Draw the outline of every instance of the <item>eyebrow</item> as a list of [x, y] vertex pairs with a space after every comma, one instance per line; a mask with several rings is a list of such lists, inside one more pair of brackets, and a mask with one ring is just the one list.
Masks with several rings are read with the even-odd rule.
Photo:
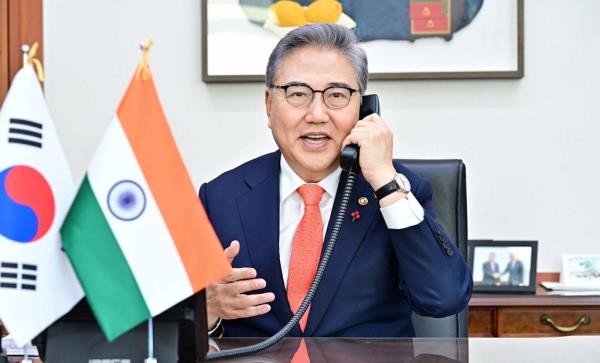
[[302, 82], [298, 82], [292, 81], [294, 82], [289, 82], [284, 85], [287, 86], [305, 86], [311, 88], [312, 88], [311, 86], [306, 83]]
[[341, 82], [333, 82], [328, 84], [330, 85], [328, 86], [337, 87], [345, 87], [353, 89], [355, 88], [353, 87], [348, 84]]
[[[353, 89], [355, 88], [346, 83], [340, 82], [331, 82], [324, 88], [335, 87], [345, 87]], [[294, 82], [289, 82], [284, 86], [305, 86], [314, 89], [313, 87], [308, 84], [304, 82], [300, 82], [292, 81]]]

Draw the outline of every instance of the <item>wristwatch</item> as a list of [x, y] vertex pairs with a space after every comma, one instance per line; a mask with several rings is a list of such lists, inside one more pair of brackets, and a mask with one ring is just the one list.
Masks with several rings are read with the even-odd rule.
[[375, 195], [378, 200], [380, 200], [389, 195], [397, 191], [401, 192], [406, 193], [410, 192], [411, 185], [407, 177], [400, 173], [397, 173], [393, 179], [388, 183], [384, 185], [375, 191]]

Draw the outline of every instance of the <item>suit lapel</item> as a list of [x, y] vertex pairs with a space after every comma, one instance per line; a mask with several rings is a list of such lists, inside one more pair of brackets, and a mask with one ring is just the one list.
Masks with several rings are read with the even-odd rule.
[[240, 217], [251, 265], [257, 270], [257, 277], [265, 279], [267, 284], [266, 291], [273, 292], [276, 297], [275, 301], [271, 304], [273, 313], [282, 324], [287, 323], [291, 317], [289, 305], [286, 298], [286, 292], [283, 281], [279, 258], [279, 163], [280, 153], [276, 152], [267, 160], [246, 177], [245, 182], [251, 189], [237, 199], [237, 206]]
[[[339, 235], [333, 252], [323, 278], [311, 305], [305, 336], [312, 336], [316, 330], [340, 284], [355, 253], [363, 240], [365, 234], [373, 219], [379, 212], [378, 204], [369, 185], [362, 177], [358, 175], [348, 204], [348, 208], [344, 217]], [[324, 250], [331, 235], [332, 229], [339, 210], [343, 192], [347, 177], [347, 173], [343, 172], [338, 188], [327, 231], [325, 238], [323, 250]], [[360, 219], [353, 222], [350, 213], [357, 210], [360, 212]], [[369, 202], [366, 206], [360, 206], [357, 200], [361, 197], [366, 197]]]

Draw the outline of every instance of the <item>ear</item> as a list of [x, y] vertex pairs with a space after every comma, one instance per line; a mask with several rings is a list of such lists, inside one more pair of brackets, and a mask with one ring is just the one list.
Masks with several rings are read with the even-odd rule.
[[268, 89], [266, 90], [265, 91], [265, 105], [268, 118], [268, 127], [271, 128], [271, 114], [272, 102], [272, 98], [271, 94]]

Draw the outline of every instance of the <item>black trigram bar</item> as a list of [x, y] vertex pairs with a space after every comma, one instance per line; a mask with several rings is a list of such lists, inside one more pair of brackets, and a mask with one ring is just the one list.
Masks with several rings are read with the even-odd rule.
[[9, 133], [15, 134], [19, 134], [39, 138], [41, 139], [42, 138], [42, 134], [40, 132], [36, 132], [22, 129], [13, 128], [9, 128]]
[[17, 274], [15, 273], [2, 272], [1, 274], [0, 272], [0, 278], [17, 278]]
[[35, 285], [27, 284], [21, 284], [21, 289], [28, 290], [35, 290], [36, 288], [36, 286]]
[[38, 271], [37, 270], [37, 265], [27, 264], [22, 264], [22, 268], [26, 270]]
[[16, 119], [12, 118], [9, 120], [10, 124], [17, 125], [27, 126], [36, 128], [41, 130], [42, 128], [43, 130], [43, 125], [40, 123], [39, 123], [32, 121], [20, 119]]
[[[39, 148], [43, 147], [42, 146], [42, 133], [40, 132], [43, 128], [43, 124], [32, 121], [20, 119], [10, 119], [11, 126], [9, 129], [9, 135], [8, 142], [13, 143], [31, 146]], [[33, 132], [31, 128], [35, 129]], [[24, 136], [28, 137], [30, 138], [24, 138]]]
[[36, 279], [36, 275], [28, 274], [23, 274], [21, 275], [22, 279], [27, 280], [31, 280], [35, 281]]
[[0, 262], [0, 267], [5, 268], [18, 268], [18, 264], [16, 263], [6, 262], [2, 262], [1, 264]]
[[15, 283], [6, 283], [2, 282], [1, 284], [0, 282], [0, 288], [16, 288], [17, 286], [17, 284]]
[[15, 143], [27, 145], [36, 147], [41, 148], [42, 144], [40, 142], [36, 142], [24, 139], [14, 138], [9, 138], [8, 141], [10, 143]]

